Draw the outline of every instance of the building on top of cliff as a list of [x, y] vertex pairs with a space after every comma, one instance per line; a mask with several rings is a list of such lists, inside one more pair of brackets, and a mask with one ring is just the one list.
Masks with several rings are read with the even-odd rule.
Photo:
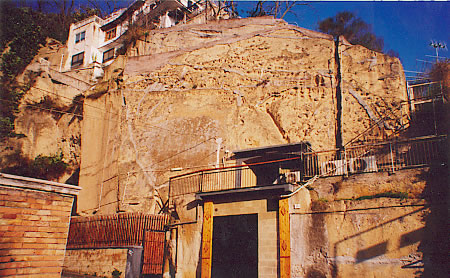
[[143, 26], [147, 29], [163, 28], [167, 28], [175, 25], [179, 22], [184, 22], [189, 18], [198, 14], [204, 9], [203, 5], [186, 0], [136, 0], [129, 6], [116, 11], [112, 13], [103, 19], [95, 15], [84, 20], [71, 24], [67, 44], [67, 58], [62, 71], [69, 71], [75, 69], [79, 69], [93, 65], [94, 69], [94, 77], [100, 77], [102, 73], [101, 67], [111, 64], [114, 59], [117, 55], [120, 48], [124, 47], [126, 40], [125, 35], [127, 31], [131, 32], [130, 27], [134, 25]]

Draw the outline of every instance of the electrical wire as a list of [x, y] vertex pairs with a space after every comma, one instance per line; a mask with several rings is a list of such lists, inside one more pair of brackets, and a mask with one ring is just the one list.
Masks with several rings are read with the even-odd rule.
[[[51, 94], [70, 100], [74, 103], [76, 103], [97, 109], [105, 113], [106, 114], [110, 114], [115, 115], [120, 117], [121, 115], [118, 113], [114, 113], [110, 111], [108, 111], [99, 107], [93, 106], [80, 101], [76, 101], [72, 98], [64, 96], [58, 94], [38, 87], [33, 86], [29, 87], [32, 88]], [[158, 128], [164, 130], [170, 131], [176, 133], [180, 135], [194, 135], [199, 136], [204, 134], [190, 133], [180, 133], [180, 132], [165, 128], [157, 126], [147, 124], [143, 125], [134, 123], [135, 126], [146, 127], [151, 127]], [[52, 111], [60, 112], [63, 113], [64, 111], [59, 110], [55, 109], [52, 109]], [[20, 83], [24, 85], [28, 85], [27, 84], [23, 82], [18, 81], [16, 82]], [[29, 104], [23, 104], [19, 102], [17, 102], [17, 104], [22, 105], [31, 105]], [[96, 118], [94, 117], [85, 115], [84, 117], [89, 118]], [[98, 118], [96, 119], [108, 120], [110, 119]], [[86, 96], [83, 97], [86, 99]]]
[[[65, 114], [76, 116], [83, 118], [87, 118], [106, 121], [110, 121], [117, 122], [112, 119], [108, 118], [95, 117], [90, 115], [77, 114], [72, 112], [62, 111], [64, 110], [46, 108], [38, 106], [38, 104], [32, 104], [22, 103], [17, 101], [13, 101], [2, 98], [0, 98], [0, 102], [1, 101], [18, 104], [19, 105], [31, 107], [42, 110], [56, 113]], [[203, 136], [204, 134], [197, 133], [183, 132], [162, 127], [154, 125], [148, 124], [136, 124], [135, 122], [134, 126], [148, 128], [153, 128], [168, 131], [175, 134], [189, 136]], [[115, 114], [111, 113], [111, 114], [120, 116], [119, 114]], [[105, 112], [108, 113], [110, 112]]]

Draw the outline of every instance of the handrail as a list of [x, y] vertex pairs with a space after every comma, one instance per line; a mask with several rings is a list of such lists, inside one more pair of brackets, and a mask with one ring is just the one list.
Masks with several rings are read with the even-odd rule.
[[178, 175], [169, 178], [173, 179], [188, 175], [190, 175], [202, 172], [207, 172], [221, 170], [236, 168], [241, 168], [245, 167], [258, 165], [275, 163], [280, 162], [294, 160], [299, 159], [302, 157], [300, 156], [296, 156], [298, 157], [293, 157], [289, 158], [276, 160], [270, 161], [259, 162], [255, 163], [238, 165], [229, 166], [216, 168], [211, 168], [203, 169], [191, 172]]
[[433, 81], [435, 82], [431, 82], [423, 83], [419, 84], [407, 85], [408, 88], [412, 88], [415, 87], [428, 85], [433, 84], [439, 84], [442, 82], [438, 81]]

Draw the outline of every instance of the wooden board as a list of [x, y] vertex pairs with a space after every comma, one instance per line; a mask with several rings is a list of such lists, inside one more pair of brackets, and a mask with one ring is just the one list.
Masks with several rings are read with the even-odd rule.
[[289, 204], [289, 199], [280, 199], [279, 202], [279, 244], [280, 244], [279, 248], [280, 254], [280, 278], [289, 278], [290, 276], [290, 227]]
[[202, 249], [201, 272], [201, 278], [211, 278], [212, 254], [212, 247], [213, 225], [213, 202], [205, 202], [203, 206], [203, 221], [202, 244]]

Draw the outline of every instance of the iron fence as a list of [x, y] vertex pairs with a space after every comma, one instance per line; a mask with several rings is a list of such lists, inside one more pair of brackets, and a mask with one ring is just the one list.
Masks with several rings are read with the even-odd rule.
[[67, 249], [94, 248], [119, 247], [134, 246], [141, 246], [143, 243], [144, 230], [163, 230], [165, 225], [169, 222], [169, 215], [154, 215], [139, 213], [121, 213], [121, 214], [93, 216], [89, 217], [72, 217], [69, 230]]
[[367, 145], [351, 146], [340, 150], [336, 149], [325, 151], [304, 153], [299, 156], [278, 160], [244, 165], [202, 170], [177, 176], [170, 178], [169, 189], [169, 196], [173, 197], [192, 193], [217, 191], [260, 186], [269, 186], [273, 184], [303, 182], [315, 176], [324, 177], [386, 171], [393, 172], [403, 169], [426, 166], [435, 163], [445, 163], [445, 150], [446, 136], [432, 136], [412, 139], [386, 142]]

